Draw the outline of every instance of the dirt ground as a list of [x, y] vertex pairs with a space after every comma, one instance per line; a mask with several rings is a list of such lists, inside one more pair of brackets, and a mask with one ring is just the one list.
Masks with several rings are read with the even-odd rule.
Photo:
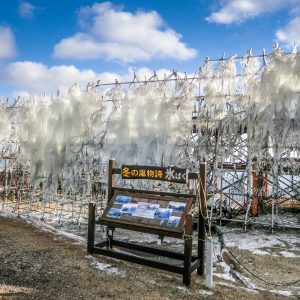
[[[187, 289], [183, 288], [181, 276], [166, 272], [125, 262], [107, 258], [97, 255], [87, 256], [85, 247], [71, 240], [41, 230], [21, 220], [9, 218], [0, 217], [0, 299], [281, 299], [286, 297], [267, 292], [259, 292], [250, 290], [237, 281], [232, 282], [219, 278], [215, 278], [215, 288], [211, 291], [204, 289], [204, 279], [193, 274], [191, 288]], [[105, 271], [105, 265], [110, 265], [113, 272]], [[250, 253], [247, 259], [252, 259], [251, 263], [254, 263]], [[102, 270], [96, 267], [98, 263], [102, 266]], [[297, 265], [293, 271], [300, 270]], [[293, 295], [292, 299], [300, 299]]]

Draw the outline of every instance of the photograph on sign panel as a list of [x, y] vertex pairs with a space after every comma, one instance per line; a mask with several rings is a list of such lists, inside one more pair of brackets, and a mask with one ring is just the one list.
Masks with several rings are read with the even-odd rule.
[[168, 222], [167, 226], [176, 227], [178, 226], [181, 218], [180, 217], [172, 216], [171, 216], [168, 221]]
[[115, 218], [119, 219], [121, 216], [121, 209], [112, 208], [108, 211], [107, 215], [108, 217]]
[[169, 219], [172, 213], [172, 210], [167, 208], [160, 208], [155, 211], [154, 217], [158, 219]]
[[137, 204], [127, 203], [129, 204], [124, 204], [121, 209], [122, 213], [132, 214], [135, 213], [135, 212], [137, 208]]
[[175, 202], [171, 201], [168, 206], [168, 208], [173, 210], [173, 212], [179, 212], [183, 213], [185, 209], [186, 205], [186, 203], [182, 202]]
[[115, 200], [114, 203], [115, 204], [125, 204], [129, 203], [132, 199], [133, 198], [132, 196], [122, 195], [118, 195]]
[[136, 217], [140, 217], [153, 219], [155, 213], [159, 207], [159, 205], [157, 204], [151, 204], [142, 202], [138, 202], [137, 207], [135, 211], [132, 215]]
[[160, 224], [162, 226], [174, 227], [178, 227], [179, 223], [181, 218], [179, 217], [174, 216], [170, 216], [169, 219], [163, 219]]
[[159, 207], [159, 204], [155, 204], [149, 203], [147, 209], [152, 211], [156, 211]]

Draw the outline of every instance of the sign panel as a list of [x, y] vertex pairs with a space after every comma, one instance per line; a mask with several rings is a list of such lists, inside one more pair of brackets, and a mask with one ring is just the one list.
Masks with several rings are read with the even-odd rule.
[[138, 194], [123, 192], [117, 192], [107, 206], [101, 219], [113, 222], [134, 225], [145, 227], [149, 227], [162, 230], [175, 231], [177, 232], [183, 230], [186, 215], [191, 207], [193, 199], [189, 198], [163, 197], [155, 195]]
[[123, 179], [147, 179], [167, 181], [178, 183], [188, 183], [188, 171], [187, 169], [172, 167], [173, 166], [166, 167], [144, 166], [126, 165], [122, 165], [121, 172]]

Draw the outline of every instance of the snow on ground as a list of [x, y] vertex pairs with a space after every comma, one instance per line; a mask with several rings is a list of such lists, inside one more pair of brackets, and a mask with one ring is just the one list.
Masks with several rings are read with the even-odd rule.
[[213, 292], [212, 291], [204, 290], [199, 290], [199, 294], [206, 296], [214, 295], [213, 294]]
[[241, 289], [246, 290], [253, 293], [257, 293], [259, 292], [255, 289], [256, 290], [252, 289], [251, 289], [244, 287], [237, 286], [231, 283], [221, 281], [219, 282], [214, 283], [217, 285], [226, 286], [233, 288], [237, 288]]
[[29, 217], [23, 216], [18, 216], [15, 214], [7, 212], [4, 212], [0, 211], [0, 216], [6, 217], [9, 218], [19, 218], [23, 220], [27, 223], [39, 228], [39, 229], [43, 231], [52, 233], [56, 235], [65, 237], [71, 239], [75, 241], [79, 244], [86, 244], [86, 239], [78, 234], [78, 232], [72, 233], [66, 228], [59, 227], [57, 228], [50, 224], [52, 223], [46, 223], [39, 219], [27, 218]]
[[236, 281], [233, 276], [232, 276], [230, 272], [231, 270], [229, 266], [223, 261], [215, 263], [215, 267], [214, 270], [216, 270], [216, 267], [219, 266], [221, 267], [222, 273], [216, 273], [216, 271], [214, 271], [214, 276], [224, 279], [228, 281], [232, 281], [232, 282]]
[[[295, 231], [289, 231], [283, 232], [279, 231], [272, 234], [263, 230], [259, 230], [257, 229], [244, 232], [239, 228], [235, 228], [231, 229], [226, 228], [226, 232], [224, 235], [224, 242], [227, 247], [236, 247], [241, 250], [247, 250], [257, 255], [265, 255], [276, 256], [280, 255], [286, 257], [298, 257], [300, 254], [300, 249], [299, 247], [300, 241], [299, 237]], [[274, 252], [274, 249], [279, 250]]]
[[[235, 247], [241, 250], [247, 250], [256, 255], [262, 256], [267, 255], [280, 257], [295, 258], [300, 257], [299, 240], [297, 236], [297, 232], [290, 231], [284, 232], [276, 232], [272, 235], [264, 230], [260, 230], [256, 229], [245, 232], [240, 228], [224, 228], [224, 240], [226, 247]], [[56, 218], [48, 218], [46, 223], [40, 219], [40, 215], [18, 216], [13, 213], [0, 211], [0, 216], [11, 218], [20, 218], [32, 225], [39, 228], [44, 231], [53, 233], [60, 238], [63, 237], [74, 240], [76, 244], [86, 245], [86, 235], [87, 227], [84, 223], [80, 228], [77, 224], [71, 222], [67, 223], [58, 223]], [[213, 237], [214, 251], [214, 276], [226, 281], [216, 282], [216, 284], [222, 285], [235, 286], [234, 284], [237, 280], [245, 284], [245, 289], [253, 291], [266, 290], [256, 287], [250, 279], [236, 272], [233, 272], [228, 264], [222, 260], [222, 254], [221, 246], [217, 237]], [[150, 234], [143, 234], [127, 231], [125, 235], [123, 230], [118, 230], [115, 234], [116, 238], [142, 244], [149, 244], [158, 245], [158, 237]], [[121, 271], [117, 267], [100, 261], [92, 256], [89, 255], [85, 258], [90, 261], [91, 265], [110, 276], [122, 277], [126, 277], [125, 271]], [[176, 250], [182, 250], [183, 243], [180, 239], [165, 238], [162, 244], [172, 247]], [[274, 289], [270, 292], [289, 297], [294, 293], [288, 290], [277, 290]], [[103, 238], [106, 234], [102, 227], [98, 228], [96, 235]], [[204, 290], [199, 290], [200, 294], [209, 296], [213, 292]], [[188, 292], [182, 287], [178, 287], [184, 293]], [[195, 237], [193, 243], [197, 242]], [[275, 253], [274, 249], [278, 249]]]
[[292, 295], [292, 292], [290, 291], [273, 290], [270, 290], [271, 293], [272, 291], [272, 293], [288, 297]]
[[[281, 251], [280, 254], [285, 257], [295, 257], [293, 258], [297, 257], [300, 257], [300, 255], [296, 255], [295, 253], [287, 251]], [[297, 251], [300, 253], [300, 250]]]
[[[253, 253], [257, 255], [269, 255], [269, 252], [258, 249], [256, 249], [251, 253]], [[274, 256], [277, 256], [275, 253]]]
[[[225, 247], [233, 248], [237, 248], [237, 249], [251, 252], [251, 255], [259, 256], [273, 257], [280, 260], [281, 258], [288, 258], [297, 259], [300, 255], [300, 245], [299, 232], [294, 230], [280, 231], [276, 231], [272, 234], [268, 231], [264, 229], [252, 229], [245, 232], [240, 228], [233, 228], [227, 227], [222, 229], [224, 239]], [[270, 289], [260, 283], [257, 286], [253, 281], [254, 277], [247, 272], [244, 274], [251, 277], [246, 277], [240, 273], [235, 271], [231, 271], [228, 265], [218, 262], [215, 265], [216, 267], [221, 266], [224, 272], [213, 274], [218, 277], [225, 279], [229, 282], [230, 278], [237, 279], [245, 284], [250, 290], [264, 291], [268, 291], [275, 294], [288, 297], [294, 295], [298, 295], [298, 290], [296, 284], [289, 286], [284, 286], [280, 287], [287, 290]], [[251, 262], [245, 265], [253, 270]], [[277, 280], [270, 279], [270, 282], [281, 282]], [[264, 273], [269, 278], [272, 274]], [[292, 282], [296, 278], [285, 281]], [[223, 251], [227, 251], [225, 248]]]
[[121, 271], [116, 267], [111, 266], [113, 265], [102, 263], [96, 260], [95, 257], [91, 256], [92, 255], [88, 255], [84, 257], [89, 260], [91, 263], [91, 265], [95, 267], [95, 268], [105, 272], [108, 276], [109, 275], [120, 277], [125, 277], [126, 275], [127, 274], [123, 271]]
[[[258, 291], [266, 291], [266, 289], [258, 288], [253, 289], [245, 288], [238, 286], [238, 287], [230, 283], [226, 282], [217, 282], [216, 285], [227, 286], [231, 288], [237, 288], [247, 290], [249, 292], [256, 293], [256, 294], [260, 292]], [[271, 293], [287, 297], [291, 296], [294, 294], [290, 291], [278, 290], [273, 289], [268, 291], [271, 292]]]
[[188, 293], [188, 288], [184, 286], [177, 286], [177, 289], [181, 291], [181, 292], [185, 294]]

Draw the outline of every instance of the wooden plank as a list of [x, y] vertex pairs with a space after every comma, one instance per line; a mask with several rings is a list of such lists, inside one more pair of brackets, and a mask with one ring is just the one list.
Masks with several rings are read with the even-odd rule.
[[112, 174], [121, 175], [121, 168], [116, 168], [114, 167], [112, 171]]
[[139, 256], [130, 254], [128, 253], [120, 252], [112, 250], [99, 248], [100, 247], [94, 247], [94, 253], [96, 253], [110, 257], [127, 261], [151, 267], [175, 273], [182, 274], [183, 272], [183, 267], [169, 264], [152, 260], [150, 259], [143, 258]]
[[191, 273], [195, 270], [199, 268], [200, 266], [200, 260], [198, 259], [194, 259], [196, 260], [192, 260], [191, 267]]
[[123, 241], [117, 240], [113, 240], [113, 244], [116, 246], [117, 246], [138, 251], [162, 256], [179, 260], [183, 260], [185, 254], [176, 252], [155, 248], [137, 244], [135, 244]]
[[94, 245], [94, 247], [98, 247], [101, 248], [109, 246], [108, 245], [108, 244], [107, 240], [103, 240], [105, 241], [98, 242], [98, 243]]

